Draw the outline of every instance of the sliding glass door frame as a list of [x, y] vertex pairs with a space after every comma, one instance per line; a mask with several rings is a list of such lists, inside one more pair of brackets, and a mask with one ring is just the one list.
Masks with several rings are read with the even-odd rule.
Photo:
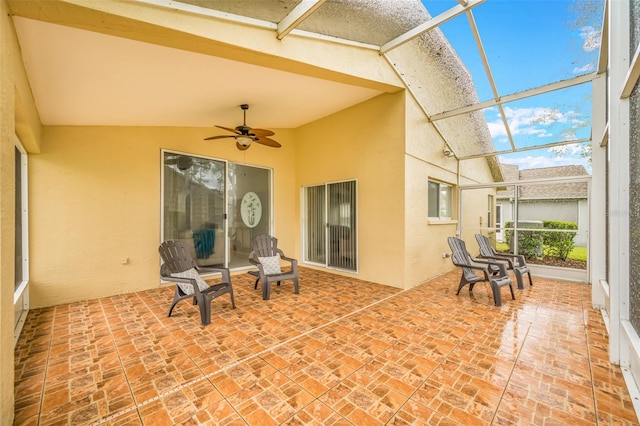
[[15, 184], [16, 196], [15, 217], [15, 234], [16, 246], [15, 261], [16, 277], [14, 291], [14, 346], [16, 344], [26, 319], [30, 307], [29, 296], [29, 233], [28, 210], [28, 156], [18, 137], [14, 135], [14, 141], [16, 156], [16, 180]]
[[[180, 156], [190, 157], [189, 165], [198, 164], [202, 160], [221, 164], [224, 168], [223, 179], [224, 179], [221, 210], [214, 209], [215, 214], [211, 221], [214, 225], [204, 226], [214, 229], [213, 243], [208, 245], [216, 247], [220, 238], [224, 239], [223, 249], [224, 253], [223, 266], [235, 270], [243, 270], [251, 267], [248, 261], [251, 241], [255, 234], [262, 233], [272, 234], [274, 225], [273, 190], [273, 170], [269, 168], [233, 162], [227, 160], [173, 150], [161, 149], [160, 156], [161, 177], [160, 182], [160, 241], [174, 237], [166, 234], [166, 192], [167, 178], [166, 174], [167, 168], [165, 162], [167, 156], [174, 156], [175, 164], [180, 164]], [[241, 205], [248, 196], [255, 198], [260, 205], [260, 211], [256, 222], [249, 220]], [[194, 233], [204, 231], [191, 229], [192, 211], [198, 205], [192, 205], [191, 188], [184, 197], [185, 210], [183, 214], [186, 227]], [[212, 253], [211, 247], [206, 246], [209, 250], [203, 253], [203, 262], [215, 258], [215, 250], [209, 259], [205, 255]], [[196, 255], [204, 247], [193, 240]], [[221, 233], [215, 226], [222, 213], [222, 215]], [[204, 242], [211, 241], [207, 234]], [[189, 238], [187, 235], [174, 238]], [[212, 230], [203, 230], [210, 233]], [[242, 169], [242, 173], [236, 172]]]
[[[309, 264], [352, 273], [358, 273], [358, 232], [357, 179], [338, 181], [301, 187], [301, 208], [302, 262]], [[317, 189], [317, 196], [312, 198], [310, 192]], [[314, 209], [315, 213], [309, 210]]]

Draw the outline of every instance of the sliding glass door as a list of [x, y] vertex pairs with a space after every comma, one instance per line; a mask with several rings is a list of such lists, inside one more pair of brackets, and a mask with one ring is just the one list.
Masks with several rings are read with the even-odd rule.
[[230, 267], [248, 266], [248, 256], [251, 249], [251, 242], [255, 236], [263, 234], [271, 234], [272, 225], [271, 216], [271, 171], [267, 169], [238, 164], [230, 163], [229, 168], [228, 203], [230, 247]]
[[267, 169], [167, 151], [163, 151], [163, 240], [179, 240], [185, 242], [190, 248], [193, 256], [199, 266], [223, 266], [232, 268], [249, 266], [248, 258], [252, 238], [259, 234], [270, 234], [272, 229], [271, 186], [271, 171]]
[[343, 182], [332, 183], [304, 188], [304, 211], [305, 215], [304, 232], [304, 260], [308, 262], [349, 271], [357, 271], [357, 248], [356, 181], [347, 181]]
[[183, 241], [190, 247], [192, 254], [199, 266], [223, 266], [225, 262], [225, 243], [226, 237], [225, 220], [225, 180], [226, 166], [225, 162], [193, 156], [164, 152], [164, 187], [163, 214], [164, 220], [163, 239]]

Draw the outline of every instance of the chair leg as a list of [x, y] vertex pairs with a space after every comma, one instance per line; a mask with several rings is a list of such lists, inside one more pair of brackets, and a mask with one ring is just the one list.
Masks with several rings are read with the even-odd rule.
[[269, 300], [270, 298], [270, 283], [268, 279], [264, 279], [262, 283], [262, 290], [263, 300]]
[[528, 268], [529, 267], [517, 267], [513, 269], [516, 276], [517, 281], [518, 289], [524, 289], [523, 277], [523, 273], [527, 273], [529, 278], [529, 284], [532, 285], [531, 274]]
[[231, 300], [233, 310], [234, 308], [235, 310], [236, 306], [234, 296], [233, 288], [231, 284], [229, 284], [229, 292]]
[[508, 285], [512, 296], [512, 299], [515, 300], [515, 295], [514, 293], [511, 279], [507, 276], [501, 276], [503, 277], [498, 277], [489, 280], [492, 291], [494, 298], [494, 303], [496, 307], [500, 307], [502, 305], [501, 296], [501, 287]]
[[166, 317], [171, 317], [172, 312], [177, 303], [181, 300], [180, 299], [176, 300], [175, 301], [175, 297], [174, 300], [168, 312], [168, 316]]
[[254, 285], [254, 290], [257, 289], [258, 283], [260, 279], [261, 278], [257, 278]]
[[211, 299], [208, 298], [204, 296], [202, 296], [198, 303], [200, 311], [201, 318], [201, 322], [202, 326], [206, 326], [206, 325], [210, 324], [210, 313]]
[[[460, 292], [463, 287], [468, 283], [464, 276], [464, 272], [461, 277], [459, 285], [457, 291], [456, 295], [459, 295]], [[470, 284], [470, 291], [472, 290], [473, 286], [474, 285]]]
[[298, 278], [294, 278], [293, 280], [294, 290], [294, 294], [299, 294], [299, 289]]
[[[176, 289], [174, 293], [173, 301], [168, 313], [167, 317], [171, 317], [172, 312], [178, 302], [189, 297], [191, 297], [190, 296], [180, 292], [179, 287], [176, 286]], [[194, 298], [194, 305], [195, 303], [195, 296]]]
[[524, 288], [523, 284], [522, 271], [520, 271], [520, 269], [516, 267], [514, 270], [515, 275], [516, 277], [517, 285], [518, 289], [522, 289]]
[[497, 283], [493, 280], [490, 280], [490, 284], [492, 291], [494, 300], [494, 304], [496, 307], [500, 307], [502, 305], [501, 301], [501, 297], [500, 288]]

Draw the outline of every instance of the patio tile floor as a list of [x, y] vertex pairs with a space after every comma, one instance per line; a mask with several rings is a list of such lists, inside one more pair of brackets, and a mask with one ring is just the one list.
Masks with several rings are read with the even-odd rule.
[[238, 309], [231, 309], [229, 298], [223, 295], [212, 303], [212, 325], [201, 327], [198, 309], [187, 302], [179, 303], [170, 319], [166, 317], [174, 286], [30, 311], [15, 351], [15, 425], [278, 425], [554, 425], [639, 424], [620, 368], [608, 362], [606, 329], [600, 313], [592, 307], [590, 285], [535, 278], [533, 286], [517, 291], [513, 301], [503, 287], [503, 307], [494, 307], [488, 286], [480, 284], [455, 296], [460, 273], [452, 272], [406, 291], [307, 268], [300, 268], [300, 295], [294, 295], [290, 282], [273, 288], [270, 302], [261, 300], [261, 291], [253, 289], [253, 277], [246, 274], [232, 276]]

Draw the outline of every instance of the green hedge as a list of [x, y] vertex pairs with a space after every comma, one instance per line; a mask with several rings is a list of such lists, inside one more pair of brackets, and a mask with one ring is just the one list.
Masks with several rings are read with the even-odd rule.
[[[518, 232], [518, 245], [519, 253], [524, 255], [529, 258], [540, 258], [543, 254], [543, 246], [547, 255], [560, 258], [565, 261], [574, 247], [574, 238], [578, 232], [546, 232], [543, 230], [523, 230], [521, 227]], [[542, 229], [574, 230], [578, 229], [577, 223], [560, 221], [542, 220]], [[513, 230], [506, 230], [506, 236], [509, 247], [513, 247], [512, 240], [513, 234]], [[513, 223], [508, 221], [505, 228], [513, 228]]]
[[[560, 259], [565, 260], [574, 248], [574, 239], [577, 233], [578, 232], [545, 232], [543, 244], [545, 245], [548, 255], [560, 258]], [[574, 230], [578, 230], [578, 225], [574, 222], [552, 221], [545, 221], [542, 222], [545, 229]]]
[[[540, 230], [523, 230], [523, 226], [521, 225], [518, 231], [518, 252], [528, 258], [541, 258], [543, 255], [543, 234]], [[506, 230], [507, 242], [511, 249], [513, 246], [513, 235], [514, 231], [510, 230]], [[509, 228], [513, 227], [513, 222], [507, 222], [505, 227]], [[541, 228], [533, 228], [537, 229]]]

